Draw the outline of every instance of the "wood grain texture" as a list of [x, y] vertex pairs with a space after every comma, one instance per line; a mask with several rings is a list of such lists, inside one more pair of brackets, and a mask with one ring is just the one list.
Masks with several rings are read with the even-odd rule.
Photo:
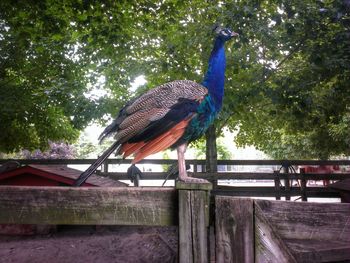
[[179, 263], [207, 263], [208, 261], [209, 248], [208, 243], [208, 214], [209, 204], [208, 191], [198, 190], [178, 190], [179, 194]]
[[191, 195], [190, 191], [184, 190], [178, 190], [179, 198], [179, 253], [179, 263], [193, 263], [193, 252], [192, 248], [193, 246], [192, 235], [192, 231], [191, 208]]
[[350, 262], [350, 244], [347, 242], [335, 240], [305, 240], [298, 239], [294, 240], [285, 240], [286, 245], [290, 248], [295, 257], [299, 263], [307, 263], [330, 262], [340, 262], [344, 263], [346, 262]]
[[[259, 200], [255, 200], [255, 207], [257, 227], [262, 224], [258, 222], [261, 218], [265, 219], [266, 224], [270, 227], [277, 237], [282, 241], [283, 245], [277, 245], [281, 248], [287, 247], [290, 252], [298, 262], [312, 263], [313, 262], [337, 262], [339, 261], [346, 262], [350, 261], [350, 204], [328, 203], [285, 202]], [[258, 235], [262, 236], [261, 240], [271, 240], [267, 238], [266, 231], [256, 230]], [[274, 252], [266, 255], [266, 258], [280, 258], [273, 254], [280, 251], [269, 249]], [[263, 237], [258, 231], [266, 233]]]
[[111, 225], [177, 225], [177, 199], [175, 190], [171, 188], [114, 188], [80, 187], [14, 187], [0, 186], [0, 223], [21, 224], [46, 224]]
[[208, 243], [208, 230], [207, 225], [208, 219], [208, 212], [207, 214], [208, 204], [207, 191], [191, 191], [191, 204], [192, 210], [191, 208], [192, 218], [192, 228], [193, 248], [194, 262], [201, 263], [207, 263], [208, 261], [209, 250]]
[[254, 250], [253, 205], [253, 199], [248, 199], [218, 196], [215, 198], [216, 212], [216, 218], [215, 222], [216, 230], [216, 262], [221, 263], [231, 262], [234, 263], [254, 263]]
[[255, 200], [256, 204], [260, 207], [264, 215], [279, 233], [283, 239], [295, 239], [318, 240], [329, 240], [350, 241], [350, 204], [330, 203], [293, 202], [268, 201], [266, 200]]
[[274, 225], [267, 219], [259, 206], [255, 204], [255, 262], [258, 263], [296, 263], [297, 261], [285, 243], [274, 229]]
[[[232, 186], [220, 185], [211, 191], [216, 195], [221, 195], [241, 197], [245, 196], [246, 197], [276, 197], [276, 187], [266, 187], [258, 186], [260, 187], [250, 186]], [[340, 196], [338, 190], [322, 187], [307, 187], [307, 197], [330, 198], [339, 198]], [[289, 196], [301, 196], [301, 191], [300, 187], [291, 187], [288, 193]], [[279, 196], [283, 197], [287, 195], [284, 187], [280, 187]]]
[[201, 190], [208, 191], [213, 189], [213, 187], [211, 183], [210, 182], [204, 183], [187, 183], [179, 181], [176, 181], [175, 185], [176, 189], [181, 190]]

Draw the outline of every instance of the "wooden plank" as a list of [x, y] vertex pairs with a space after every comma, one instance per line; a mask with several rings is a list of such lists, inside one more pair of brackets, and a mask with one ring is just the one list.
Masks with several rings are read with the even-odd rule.
[[234, 263], [254, 263], [254, 244], [253, 221], [253, 200], [229, 197], [216, 196], [215, 200], [216, 214], [215, 224], [216, 230], [216, 262], [221, 263], [231, 262]]
[[344, 242], [336, 240], [321, 240], [299, 239], [295, 239], [293, 240], [285, 240], [286, 245], [291, 248], [295, 257], [299, 263], [307, 263], [330, 262], [350, 262], [350, 246], [349, 242]]
[[255, 221], [255, 262], [258, 263], [272, 262], [285, 263], [295, 263], [297, 262], [295, 258], [284, 242], [275, 230], [273, 225], [264, 215], [259, 205], [255, 205], [254, 215]]
[[191, 208], [191, 195], [190, 191], [186, 190], [178, 190], [179, 206], [179, 263], [193, 263], [193, 249], [192, 251], [193, 244], [192, 237], [192, 233]]
[[[212, 193], [216, 195], [241, 196], [250, 197], [275, 197], [276, 191], [275, 187], [249, 187], [241, 186], [243, 187], [231, 186], [220, 186], [216, 189], [212, 189]], [[308, 197], [331, 197], [338, 198], [340, 197], [339, 192], [333, 189], [322, 187], [308, 187], [307, 190]], [[291, 187], [289, 194], [291, 196], [301, 196], [302, 193], [300, 187]], [[280, 195], [284, 196], [286, 195], [284, 187], [280, 187]]]
[[212, 189], [213, 189], [213, 185], [209, 182], [205, 183], [185, 183], [180, 181], [176, 181], [176, 189], [181, 190], [201, 190], [208, 191]]
[[21, 224], [48, 224], [109, 225], [156, 225], [161, 226], [177, 224], [177, 202], [176, 193], [173, 188], [109, 188], [87, 187], [16, 187], [0, 186], [0, 223]]
[[283, 239], [296, 239], [319, 240], [327, 240], [350, 241], [350, 204], [336, 203], [322, 203], [300, 202], [285, 202], [261, 200], [256, 200], [256, 204], [260, 207], [268, 221], [274, 226]]
[[207, 191], [203, 191], [193, 190], [191, 193], [191, 216], [192, 226], [193, 258], [193, 262], [202, 263], [208, 263], [208, 235], [207, 220], [208, 216], [207, 214], [208, 204]]
[[[301, 174], [265, 173], [242, 172], [228, 173], [193, 173], [190, 175], [196, 178], [200, 178], [210, 180], [258, 180], [275, 180], [277, 175], [280, 179], [284, 179], [288, 177], [292, 180], [299, 180], [303, 178]], [[350, 178], [350, 174], [346, 173], [324, 174], [305, 174], [307, 180], [323, 180], [327, 179], [332, 180], [342, 180]], [[102, 172], [98, 172], [99, 175], [117, 180], [128, 180], [129, 178], [125, 172], [110, 172], [106, 173]], [[144, 172], [142, 180], [163, 180], [166, 176], [166, 172]], [[169, 179], [176, 179], [172, 175]]]
[[[85, 164], [86, 165], [91, 164], [97, 160], [95, 159], [11, 159], [11, 161], [17, 161], [22, 164], [24, 165], [29, 164], [52, 164], [81, 165]], [[145, 159], [138, 162], [140, 164], [145, 164], [143, 163], [152, 164], [159, 164], [161, 165], [166, 164], [170, 165], [178, 162], [176, 161], [178, 160], [165, 159], [167, 160], [157, 159]], [[132, 160], [133, 159], [108, 159], [108, 163], [111, 164], [131, 164]], [[4, 163], [9, 161], [9, 159], [0, 159], [0, 164]], [[186, 160], [186, 162], [191, 162], [191, 160]]]
[[[350, 160], [291, 160], [218, 160], [218, 165], [245, 165], [249, 166], [254, 165], [262, 165], [285, 166], [308, 165], [350, 165]], [[89, 164], [93, 163], [97, 159], [27, 159], [25, 160], [21, 159], [17, 159], [13, 161], [17, 161], [23, 164]], [[166, 164], [173, 164], [178, 162], [174, 159], [165, 160], [153, 159], [147, 159], [139, 162], [139, 163]], [[130, 164], [132, 160], [128, 159], [120, 160], [122, 159], [109, 159], [109, 164], [117, 164], [121, 163], [126, 164]], [[205, 160], [186, 159], [186, 163], [191, 164], [205, 165]], [[0, 159], [0, 164], [4, 163], [10, 160], [7, 159]]]
[[[231, 180], [229, 179], [238, 180], [274, 180], [277, 175], [281, 179], [297, 180], [302, 179], [303, 175], [297, 173], [293, 174], [287, 173], [270, 173], [248, 172], [240, 172], [210, 173], [193, 173], [193, 177], [206, 179], [209, 180]], [[323, 180], [327, 179], [334, 180], [342, 180], [350, 178], [350, 173], [327, 173], [323, 174], [315, 173], [305, 173], [305, 178], [309, 180]]]
[[[181, 188], [178, 190], [179, 194], [179, 263], [208, 263], [208, 236], [209, 214], [209, 190], [200, 190], [202, 186], [198, 186], [193, 184], [188, 184], [177, 182], [175, 186]], [[210, 189], [211, 187], [202, 184], [205, 189]]]

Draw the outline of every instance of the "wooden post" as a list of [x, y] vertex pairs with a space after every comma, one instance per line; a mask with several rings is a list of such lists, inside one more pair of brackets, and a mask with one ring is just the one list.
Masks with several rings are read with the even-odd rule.
[[279, 172], [278, 171], [274, 171], [275, 179], [274, 178], [275, 190], [275, 194], [276, 200], [281, 200], [280, 184]]
[[283, 166], [282, 171], [286, 174], [286, 178], [284, 179], [285, 189], [285, 200], [289, 200], [291, 199], [290, 194], [290, 185], [289, 174], [288, 176], [289, 172], [289, 166], [287, 165], [288, 166]]
[[215, 200], [216, 212], [215, 226], [216, 228], [216, 263], [254, 263], [254, 218], [253, 214], [254, 206], [253, 199], [238, 198], [223, 196], [216, 196]]
[[300, 170], [301, 177], [301, 181], [300, 185], [301, 189], [301, 195], [302, 201], [307, 201], [307, 191], [306, 193], [307, 188], [306, 187], [307, 181], [305, 177], [305, 170], [306, 169], [302, 168]]
[[195, 160], [193, 164], [193, 172], [196, 173], [197, 173], [198, 169], [197, 165], [198, 167], [197, 162], [197, 160]]
[[[206, 138], [206, 171], [212, 173], [216, 173], [218, 164], [217, 163], [217, 152], [216, 137], [217, 139], [216, 133], [216, 129], [214, 125], [210, 125], [208, 129], [205, 134]], [[209, 181], [213, 184], [213, 189], [217, 188], [217, 180], [218, 179], [214, 178], [213, 179]]]
[[189, 184], [177, 181], [176, 184], [176, 189], [178, 189], [179, 195], [178, 194], [179, 202], [179, 263], [208, 263], [208, 237], [209, 215], [209, 194], [212, 187], [211, 183], [203, 184]]
[[101, 168], [101, 172], [106, 173], [108, 173], [108, 170], [109, 162], [107, 158], [102, 164]]

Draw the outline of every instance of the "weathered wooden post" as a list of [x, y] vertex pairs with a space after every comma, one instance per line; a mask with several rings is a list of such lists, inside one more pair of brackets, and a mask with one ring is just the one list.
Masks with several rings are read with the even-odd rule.
[[104, 173], [108, 173], [109, 160], [107, 159], [102, 163], [101, 168], [101, 172]]
[[300, 187], [301, 189], [301, 195], [302, 201], [307, 201], [307, 193], [306, 191], [307, 189], [306, 184], [307, 186], [307, 181], [305, 177], [305, 169], [303, 168], [300, 169], [301, 179]]
[[282, 169], [283, 173], [287, 174], [286, 175], [286, 178], [284, 179], [285, 191], [285, 200], [289, 200], [291, 199], [290, 192], [290, 186], [289, 169], [289, 165], [287, 164], [288, 165], [283, 165]]
[[276, 200], [281, 200], [280, 184], [279, 171], [274, 171], [274, 176], [275, 176], [274, 180], [275, 194]]
[[176, 184], [176, 189], [178, 190], [179, 208], [179, 263], [208, 263], [208, 237], [209, 215], [209, 202], [210, 200], [209, 195], [213, 185], [210, 183], [194, 184], [185, 183], [177, 181]]

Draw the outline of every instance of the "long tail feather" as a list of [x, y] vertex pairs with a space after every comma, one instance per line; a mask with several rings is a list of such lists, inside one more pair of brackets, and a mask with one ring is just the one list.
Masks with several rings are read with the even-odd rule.
[[90, 167], [79, 176], [79, 178], [75, 181], [73, 185], [75, 186], [79, 186], [83, 184], [88, 178], [90, 176], [94, 173], [97, 169], [113, 152], [120, 147], [120, 143], [118, 142], [116, 142], [108, 148]]

